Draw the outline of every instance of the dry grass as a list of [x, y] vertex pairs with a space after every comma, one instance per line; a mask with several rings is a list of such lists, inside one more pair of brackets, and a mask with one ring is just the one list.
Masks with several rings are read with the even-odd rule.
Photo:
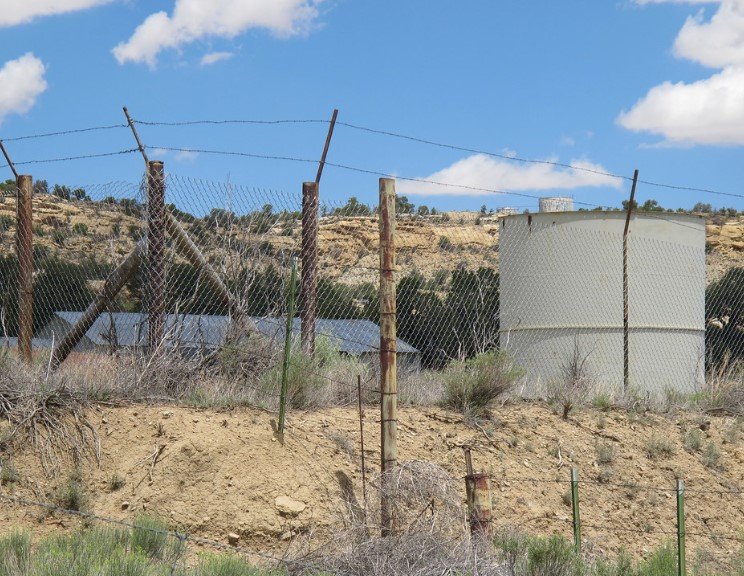
[[69, 383], [65, 376], [48, 374], [23, 367], [6, 352], [0, 352], [0, 417], [8, 423], [2, 431], [0, 449], [7, 450], [19, 444], [30, 442], [38, 453], [45, 468], [51, 471], [56, 470], [63, 454], [70, 454], [75, 462], [80, 462], [88, 456], [100, 460], [100, 448], [96, 432], [85, 416], [86, 401], [69, 388]]
[[577, 406], [587, 403], [596, 386], [595, 380], [590, 373], [587, 362], [592, 352], [583, 353], [577, 338], [574, 343], [574, 350], [561, 366], [561, 377], [549, 384], [547, 394], [549, 401], [556, 403], [561, 407], [563, 419], [567, 419], [571, 411]]
[[[293, 557], [318, 567], [319, 573], [342, 574], [353, 576], [401, 575], [422, 576], [433, 574], [463, 574], [500, 575], [502, 563], [490, 543], [471, 538], [467, 526], [466, 512], [452, 476], [436, 464], [422, 461], [403, 462], [384, 478], [378, 476], [370, 482], [371, 494], [366, 513], [358, 507], [350, 506], [345, 530], [336, 533], [332, 542], [319, 545], [311, 539], [295, 543]], [[379, 518], [380, 502], [384, 484], [385, 490], [394, 493], [396, 505], [393, 511], [396, 526], [394, 535], [382, 538]]]

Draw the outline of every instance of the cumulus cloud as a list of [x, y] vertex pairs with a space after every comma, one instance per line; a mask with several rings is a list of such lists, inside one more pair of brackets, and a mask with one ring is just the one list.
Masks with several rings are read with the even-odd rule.
[[702, 11], [686, 20], [674, 43], [674, 55], [720, 70], [708, 78], [688, 83], [683, 82], [673, 83], [668, 81], [654, 87], [629, 110], [621, 112], [617, 119], [618, 123], [627, 129], [638, 132], [646, 132], [663, 136], [665, 145], [744, 145], [744, 33], [744, 0], [719, 0], [717, 10], [708, 21]]
[[280, 37], [288, 37], [307, 32], [318, 17], [317, 4], [322, 0], [210, 0], [176, 0], [171, 16], [163, 11], [151, 14], [136, 29], [130, 38], [113, 48], [113, 53], [120, 65], [128, 62], [145, 63], [152, 67], [156, 64], [158, 54], [165, 49], [175, 49], [206, 37], [233, 38], [250, 29], [258, 28], [265, 29]]
[[663, 136], [670, 144], [744, 145], [744, 68], [726, 68], [709, 78], [692, 83], [674, 83], [666, 82], [653, 88], [628, 111], [621, 114], [618, 119], [620, 125], [630, 130], [649, 132]]
[[0, 27], [8, 27], [29, 22], [37, 18], [52, 15], [60, 14], [82, 10], [109, 3], [113, 0], [4, 0], [0, 12]]
[[46, 71], [43, 62], [30, 52], [16, 59], [6, 62], [0, 69], [0, 86], [4, 86], [0, 93], [0, 123], [10, 114], [22, 114], [28, 112], [34, 105], [39, 95], [47, 89], [47, 83], [44, 77]]
[[607, 172], [602, 166], [585, 160], [572, 160], [570, 164], [571, 168], [563, 168], [548, 164], [519, 164], [482, 154], [476, 154], [460, 160], [445, 168], [420, 179], [461, 187], [460, 188], [421, 182], [400, 180], [397, 185], [400, 193], [410, 195], [449, 195], [476, 196], [489, 194], [491, 192], [471, 189], [476, 188], [508, 192], [548, 190], [567, 190], [585, 187], [607, 187], [620, 188], [623, 183], [620, 179], [593, 173], [585, 170]]
[[227, 60], [233, 57], [233, 52], [227, 52], [223, 51], [221, 52], [211, 52], [206, 54], [201, 58], [200, 62], [202, 66], [208, 66], [214, 64], [218, 62]]
[[744, 65], [744, 0], [725, 0], [709, 21], [705, 21], [703, 13], [699, 13], [693, 17], [688, 17], [683, 27], [676, 38], [674, 46], [674, 52], [677, 56], [701, 63], [706, 66], [714, 68], [722, 68], [733, 65]]

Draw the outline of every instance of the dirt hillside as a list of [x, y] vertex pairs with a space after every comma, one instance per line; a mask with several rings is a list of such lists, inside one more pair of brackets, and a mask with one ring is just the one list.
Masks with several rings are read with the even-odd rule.
[[[68, 261], [78, 263], [93, 255], [101, 263], [118, 262], [131, 251], [141, 232], [142, 220], [116, 204], [85, 201], [67, 201], [51, 195], [37, 195], [34, 205], [34, 242], [48, 252]], [[403, 273], [416, 270], [430, 277], [441, 271], [451, 271], [461, 265], [471, 269], [483, 266], [498, 267], [498, 217], [482, 216], [473, 212], [451, 212], [444, 215], [399, 218], [397, 230], [398, 264]], [[376, 217], [351, 217], [329, 216], [320, 219], [318, 244], [321, 269], [325, 275], [348, 284], [376, 281], [378, 232]], [[744, 215], [733, 218], [714, 216], [707, 221], [706, 238], [708, 253], [708, 282], [717, 279], [731, 266], [744, 266]], [[236, 245], [259, 247], [267, 241], [273, 250], [296, 249], [300, 240], [300, 227], [298, 222], [289, 228], [279, 222], [263, 235], [247, 235], [238, 228], [232, 232], [237, 240]], [[15, 201], [13, 197], [0, 197], [0, 255], [13, 250]], [[209, 232], [198, 222], [184, 224], [207, 254], [216, 258], [219, 244], [225, 237], [225, 231]]]
[[[475, 469], [491, 475], [495, 525], [516, 525], [536, 534], [570, 533], [570, 510], [566, 498], [570, 467], [580, 468], [583, 534], [596, 553], [624, 548], [639, 557], [672, 536], [675, 514], [674, 477], [683, 476], [687, 485], [687, 524], [689, 557], [705, 552], [724, 558], [738, 549], [744, 515], [744, 443], [740, 424], [730, 418], [681, 413], [671, 416], [585, 410], [565, 422], [545, 405], [518, 403], [496, 409], [492, 423], [468, 427], [460, 416], [437, 409], [405, 408], [400, 415], [399, 461], [430, 460], [442, 466], [462, 485], [464, 462], [462, 446], [472, 447]], [[141, 511], [154, 512], [192, 534], [227, 542], [228, 533], [238, 533], [241, 545], [261, 550], [281, 550], [297, 535], [312, 533], [316, 539], [326, 538], [343, 525], [350, 509], [362, 502], [357, 412], [344, 408], [290, 413], [284, 445], [273, 433], [274, 415], [248, 408], [223, 411], [141, 405], [126, 407], [99, 407], [88, 414], [101, 439], [101, 462], [85, 462], [80, 469], [93, 513], [131, 521]], [[13, 455], [9, 461], [18, 473], [18, 481], [6, 483], [1, 492], [49, 501], [70, 475], [69, 465], [49, 474], [42, 469], [37, 454], [29, 449]], [[36, 509], [4, 504], [0, 508], [0, 533], [20, 525], [40, 533], [78, 525], [78, 520]], [[371, 477], [379, 463], [379, 408], [367, 407], [364, 421], [367, 471]], [[688, 452], [682, 444], [688, 430], [698, 430], [703, 441], [697, 452]], [[709, 457], [707, 445], [713, 444], [719, 458]], [[115, 476], [125, 482], [118, 490], [111, 483]]]

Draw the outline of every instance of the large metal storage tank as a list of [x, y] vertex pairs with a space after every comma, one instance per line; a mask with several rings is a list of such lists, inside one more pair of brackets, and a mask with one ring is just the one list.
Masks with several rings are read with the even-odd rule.
[[569, 197], [543, 197], [539, 199], [539, 212], [562, 212], [573, 211], [573, 199]]
[[[572, 358], [578, 357], [595, 390], [621, 394], [624, 386], [623, 333], [623, 232], [626, 213], [618, 211], [521, 214], [502, 218], [500, 236], [500, 344], [525, 370], [523, 394], [542, 395], [548, 385], [565, 380]], [[705, 227], [703, 218], [667, 213], [636, 213], [631, 217], [628, 245], [629, 390], [658, 396], [668, 389], [687, 392], [697, 390], [704, 384], [705, 306]]]

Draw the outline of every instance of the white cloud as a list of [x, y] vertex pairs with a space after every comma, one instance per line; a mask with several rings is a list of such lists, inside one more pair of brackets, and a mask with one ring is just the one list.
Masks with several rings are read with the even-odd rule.
[[51, 15], [55, 15], [87, 9], [109, 3], [114, 0], [3, 0], [0, 12], [0, 27], [8, 27], [29, 22], [37, 18]]
[[308, 32], [318, 15], [317, 4], [322, 0], [210, 0], [175, 0], [172, 16], [163, 11], [152, 14], [139, 25], [130, 38], [113, 49], [113, 53], [120, 65], [127, 62], [146, 63], [152, 67], [156, 65], [158, 53], [166, 49], [174, 49], [206, 37], [216, 37], [233, 38], [252, 28], [263, 28], [281, 37], [287, 37]]
[[400, 194], [417, 195], [449, 195], [472, 196], [486, 195], [491, 192], [469, 189], [477, 188], [507, 192], [549, 190], [566, 190], [584, 187], [592, 187], [607, 186], [619, 189], [623, 183], [620, 179], [584, 171], [588, 170], [607, 172], [603, 167], [585, 160], [572, 160], [569, 165], [573, 168], [563, 168], [548, 164], [519, 164], [481, 154], [476, 154], [458, 161], [444, 169], [421, 179], [462, 187], [460, 188], [420, 182], [400, 180], [397, 185]]
[[682, 146], [699, 145], [744, 145], [744, 44], [744, 0], [720, 0], [717, 10], [707, 22], [702, 11], [686, 20], [675, 41], [674, 55], [720, 70], [708, 78], [688, 83], [665, 82], [653, 88], [628, 111], [622, 111], [616, 121], [626, 129], [660, 135], [665, 139], [660, 145]]
[[712, 68], [721, 68], [732, 65], [744, 65], [744, 0], [724, 0], [716, 12], [709, 21], [705, 21], [702, 12], [693, 17], [688, 17], [683, 27], [676, 38], [674, 46], [674, 53], [679, 57], [695, 61]]
[[177, 152], [174, 157], [176, 161], [181, 162], [191, 162], [195, 160], [200, 155], [196, 152], [189, 151], [187, 150]]
[[640, 5], [655, 4], [706, 4], [719, 3], [723, 0], [635, 0], [635, 3]]
[[201, 58], [200, 63], [202, 66], [206, 66], [214, 64], [218, 62], [227, 60], [233, 57], [234, 54], [231, 52], [226, 52], [211, 52], [206, 54]]
[[744, 68], [726, 68], [710, 78], [687, 84], [682, 82], [674, 84], [667, 82], [653, 88], [628, 111], [621, 114], [618, 119], [620, 125], [630, 130], [648, 132], [662, 136], [672, 144], [744, 145]]
[[6, 62], [0, 70], [0, 86], [4, 86], [0, 93], [0, 123], [10, 114], [22, 114], [27, 112], [34, 106], [39, 95], [47, 89], [47, 83], [44, 77], [46, 70], [41, 60], [29, 52], [17, 59]]

